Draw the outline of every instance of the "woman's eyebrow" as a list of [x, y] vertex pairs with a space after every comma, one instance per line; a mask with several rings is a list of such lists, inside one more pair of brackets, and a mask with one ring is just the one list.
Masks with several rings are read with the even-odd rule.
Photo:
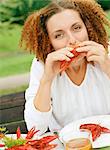
[[82, 24], [79, 22], [74, 22], [76, 23], [72, 24], [72, 27], [78, 24]]
[[55, 30], [57, 31], [53, 31], [56, 32], [62, 32], [64, 30]]
[[51, 35], [53, 35], [57, 33], [64, 31], [62, 30], [56, 30], [52, 32]]
[[[60, 29], [56, 30], [58, 29], [55, 30], [50, 34], [53, 35], [57, 33], [64, 31]], [[79, 22], [75, 22], [74, 25], [73, 23], [71, 27], [73, 27], [78, 24], [82, 24]]]

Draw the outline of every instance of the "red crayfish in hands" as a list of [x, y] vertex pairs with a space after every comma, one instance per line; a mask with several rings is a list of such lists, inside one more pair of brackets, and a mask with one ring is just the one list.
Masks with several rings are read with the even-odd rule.
[[109, 129], [105, 127], [101, 126], [98, 124], [88, 123], [90, 124], [82, 124], [80, 127], [80, 129], [86, 129], [90, 131], [91, 131], [92, 135], [92, 138], [94, 142], [102, 133], [110, 133], [110, 129]]
[[32, 139], [33, 137], [39, 130], [36, 130], [34, 126], [30, 131], [29, 130], [25, 138], [22, 138], [21, 132], [19, 127], [18, 126], [16, 133], [17, 138], [15, 139], [5, 136], [3, 139], [4, 145], [1, 145], [1, 147], [8, 147], [4, 149], [7, 150], [50, 150], [56, 147], [57, 145], [58, 144], [53, 144], [51, 143], [50, 145], [50, 141], [51, 142], [57, 138], [59, 137], [56, 135], [51, 135], [43, 137], [39, 139]]
[[66, 69], [75, 58], [80, 54], [82, 53], [75, 51], [77, 50], [75, 49], [79, 47], [77, 47], [73, 48], [74, 49], [70, 52], [75, 55], [71, 58], [71, 60], [70, 61], [66, 61], [66, 60], [61, 61], [61, 63], [60, 67], [62, 70], [62, 71], [66, 70]]

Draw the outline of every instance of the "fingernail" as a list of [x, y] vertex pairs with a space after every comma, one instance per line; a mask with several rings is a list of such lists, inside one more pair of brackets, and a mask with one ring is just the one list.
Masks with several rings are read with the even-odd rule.
[[72, 58], [74, 55], [72, 52], [71, 54]]
[[68, 58], [67, 61], [70, 61], [72, 59]]
[[75, 56], [73, 53], [73, 58]]
[[71, 47], [67, 47], [69, 51], [70, 49], [70, 51], [74, 49]]
[[109, 47], [110, 46], [110, 42], [108, 42]]
[[80, 52], [80, 49], [78, 48], [75, 49], [77, 50], [75, 51]]

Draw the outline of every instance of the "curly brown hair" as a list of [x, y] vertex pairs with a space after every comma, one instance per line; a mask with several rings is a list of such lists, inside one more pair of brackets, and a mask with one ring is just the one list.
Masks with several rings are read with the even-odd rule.
[[21, 46], [25, 45], [25, 49], [29, 50], [35, 54], [38, 59], [43, 61], [44, 62], [45, 62], [47, 55], [54, 50], [52, 46], [47, 32], [46, 25], [47, 20], [53, 15], [62, 11], [65, 9], [71, 9], [75, 10], [79, 12], [82, 19], [85, 24], [86, 27], [88, 32], [89, 40], [91, 40], [97, 42], [101, 44], [107, 49], [108, 45], [108, 37], [105, 29], [105, 25], [109, 26], [110, 28], [110, 23], [108, 19], [107, 20], [106, 15], [105, 13], [99, 4], [94, 0], [54, 0], [56, 1], [52, 2], [47, 6], [38, 11], [35, 12], [28, 17], [24, 25], [22, 32], [21, 39], [20, 44], [21, 42]]

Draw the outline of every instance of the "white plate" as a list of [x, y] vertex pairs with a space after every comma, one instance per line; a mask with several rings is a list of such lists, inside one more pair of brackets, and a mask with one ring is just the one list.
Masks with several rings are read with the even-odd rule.
[[[15, 139], [17, 139], [17, 135], [15, 134], [6, 134], [7, 137], [11, 137]], [[26, 137], [26, 134], [21, 134], [21, 137], [24, 138]]]
[[[85, 118], [80, 120], [75, 121], [67, 125], [61, 130], [59, 134], [59, 138], [61, 141], [62, 142], [63, 142], [62, 138], [64, 134], [68, 131], [72, 132], [73, 131], [79, 130], [80, 125], [82, 124], [89, 123], [93, 123], [100, 124], [102, 126], [106, 127], [110, 129], [110, 115], [97, 115], [99, 116], [94, 116]], [[93, 148], [100, 148], [110, 146], [110, 133], [103, 133], [105, 134], [100, 134], [102, 135], [93, 142], [92, 143]]]

